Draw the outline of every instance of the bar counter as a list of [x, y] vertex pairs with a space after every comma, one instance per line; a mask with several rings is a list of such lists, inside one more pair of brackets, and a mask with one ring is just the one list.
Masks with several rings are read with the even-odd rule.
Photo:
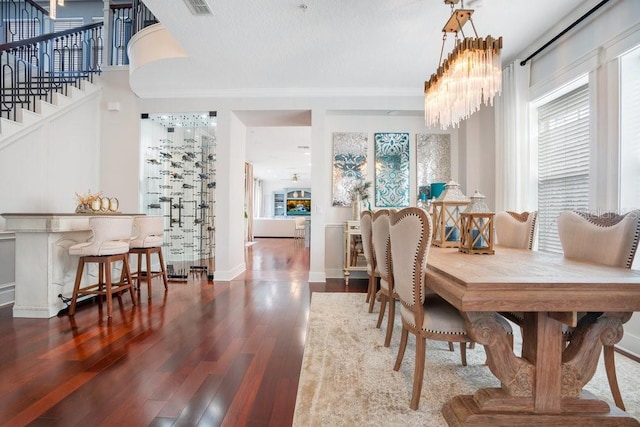
[[[112, 215], [123, 216], [134, 216], [139, 214], [107, 213], [103, 214], [51, 213], [3, 213], [6, 231], [15, 232], [15, 302], [13, 308], [13, 317], [44, 318], [54, 317], [67, 306], [59, 296], [71, 297], [77, 267], [78, 257], [68, 255], [68, 248], [74, 244], [87, 241], [90, 237], [89, 218], [96, 216]], [[89, 275], [95, 275], [95, 271], [89, 270]], [[87, 274], [82, 280], [87, 281]]]

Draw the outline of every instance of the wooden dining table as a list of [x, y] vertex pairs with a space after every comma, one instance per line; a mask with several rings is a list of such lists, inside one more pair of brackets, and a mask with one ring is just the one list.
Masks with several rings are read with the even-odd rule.
[[[602, 346], [615, 344], [622, 338], [624, 325], [634, 311], [640, 311], [640, 271], [623, 268], [602, 266], [568, 259], [559, 254], [497, 247], [494, 255], [469, 255], [450, 248], [430, 247], [426, 274], [427, 286], [460, 310], [465, 318], [470, 337], [485, 348], [489, 368], [501, 383], [500, 387], [481, 389], [471, 395], [455, 396], [444, 405], [443, 414], [450, 426], [469, 425], [518, 426], [540, 425], [549, 426], [577, 426], [640, 425], [636, 419], [583, 389], [595, 373]], [[524, 312], [522, 331], [522, 355], [516, 355], [511, 346], [511, 340], [494, 316], [495, 312]], [[577, 326], [568, 345], [563, 333], [566, 326]], [[593, 313], [578, 322], [577, 312]]]

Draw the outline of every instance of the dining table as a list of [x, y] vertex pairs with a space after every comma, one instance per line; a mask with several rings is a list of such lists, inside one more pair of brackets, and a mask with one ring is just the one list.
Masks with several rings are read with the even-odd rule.
[[[427, 286], [457, 308], [463, 315], [471, 339], [485, 347], [488, 367], [500, 383], [500, 387], [479, 389], [472, 395], [456, 395], [443, 406], [443, 415], [450, 426], [492, 425], [497, 426], [614, 426], [639, 425], [638, 421], [622, 410], [583, 389], [595, 373], [603, 345], [614, 345], [623, 337], [623, 326], [635, 311], [640, 311], [640, 270], [605, 266], [569, 259], [560, 254], [509, 248], [496, 246], [494, 255], [466, 254], [455, 248], [430, 247], [425, 275]], [[516, 354], [512, 347], [512, 339], [496, 319], [495, 312], [521, 312], [524, 316], [521, 354]], [[564, 334], [569, 327], [574, 328], [569, 342]]]

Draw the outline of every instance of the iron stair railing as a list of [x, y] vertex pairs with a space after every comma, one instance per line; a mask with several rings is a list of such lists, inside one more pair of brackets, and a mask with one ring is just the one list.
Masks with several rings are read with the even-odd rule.
[[100, 62], [102, 46], [102, 22], [73, 29], [44, 35], [16, 42], [0, 45], [0, 117], [16, 120], [19, 107], [35, 112], [36, 100], [44, 100], [52, 104], [54, 92], [68, 95], [70, 86], [80, 87], [81, 80], [93, 81], [93, 76], [101, 73]]
[[[82, 80], [93, 81], [93, 76], [101, 73], [102, 59], [104, 46], [102, 22], [53, 33], [48, 33], [47, 29], [51, 25], [47, 11], [32, 0], [0, 0], [0, 117], [16, 120], [19, 108], [35, 111], [37, 99], [51, 103], [55, 92], [67, 95], [71, 86], [79, 87]], [[113, 66], [128, 65], [126, 47], [131, 37], [142, 28], [159, 22], [141, 0], [135, 0], [131, 3], [111, 5], [109, 15], [109, 52], [108, 63]]]
[[109, 64], [115, 66], [128, 64], [127, 47], [129, 41], [133, 35], [142, 29], [158, 22], [153, 14], [141, 0], [135, 0], [131, 3], [125, 4], [115, 4], [110, 6], [111, 49], [109, 60]]
[[31, 38], [49, 32], [47, 27], [49, 20], [48, 12], [33, 0], [0, 0], [0, 44], [4, 44], [20, 40]]

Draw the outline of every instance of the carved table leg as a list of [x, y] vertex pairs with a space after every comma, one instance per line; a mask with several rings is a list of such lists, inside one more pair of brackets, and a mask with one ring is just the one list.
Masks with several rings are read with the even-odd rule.
[[579, 425], [583, 426], [620, 425], [639, 425], [637, 421], [618, 409], [582, 391], [582, 387], [592, 378], [603, 342], [617, 342], [621, 336], [621, 316], [605, 314], [596, 321], [583, 321], [578, 327], [570, 345], [565, 349], [561, 323], [549, 317], [546, 312], [526, 313], [523, 331], [523, 357], [515, 356], [509, 344], [509, 338], [493, 312], [466, 312], [465, 316], [470, 337], [475, 341], [484, 345], [490, 370], [502, 383], [501, 388], [481, 389], [472, 396], [457, 396], [443, 406], [443, 414], [449, 425]]

